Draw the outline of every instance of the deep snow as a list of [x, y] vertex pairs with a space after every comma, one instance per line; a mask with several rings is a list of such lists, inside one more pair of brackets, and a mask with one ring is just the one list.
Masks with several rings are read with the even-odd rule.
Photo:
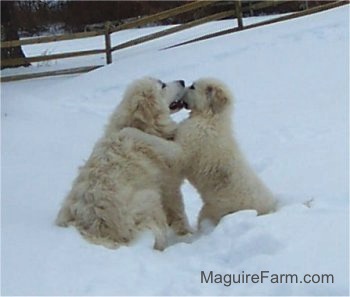
[[[349, 163], [348, 159], [349, 111], [349, 10], [347, 6], [309, 16], [163, 51], [158, 50], [189, 37], [184, 32], [115, 53], [114, 64], [83, 75], [13, 82], [1, 84], [2, 163], [2, 188], [1, 289], [3, 295], [270, 295], [349, 295], [349, 211]], [[130, 247], [111, 250], [87, 243], [73, 228], [58, 228], [53, 223], [63, 198], [69, 190], [78, 168], [88, 157], [95, 142], [100, 136], [109, 115], [118, 103], [127, 84], [143, 75], [152, 75], [166, 80], [185, 79], [187, 83], [204, 76], [213, 76], [223, 80], [232, 88], [236, 98], [233, 120], [236, 137], [252, 166], [281, 201], [277, 213], [257, 217], [254, 211], [243, 211], [225, 217], [211, 233], [196, 236], [191, 243], [179, 242], [162, 252], [152, 250], [152, 236], [146, 233]], [[322, 284], [292, 283], [275, 285], [266, 279], [262, 284], [246, 283], [232, 285], [201, 283], [201, 271], [225, 274], [250, 274], [268, 271], [272, 274], [298, 274], [300, 281], [304, 274], [334, 274], [334, 283]], [[186, 182], [183, 189], [187, 213], [193, 228], [201, 205], [198, 193]], [[207, 33], [211, 25], [216, 28], [219, 24], [215, 22], [191, 31], [196, 35]], [[185, 118], [188, 114], [184, 110], [174, 116], [178, 120]], [[225, 20], [219, 26], [228, 26]]]

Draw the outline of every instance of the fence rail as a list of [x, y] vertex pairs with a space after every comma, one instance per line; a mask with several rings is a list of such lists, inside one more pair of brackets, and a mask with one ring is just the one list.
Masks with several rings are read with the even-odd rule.
[[112, 32], [116, 32], [121, 30], [134, 28], [138, 26], [143, 26], [156, 21], [160, 21], [175, 16], [194, 10], [208, 6], [220, 1], [221, 0], [211, 0], [209, 1], [198, 1], [190, 3], [174, 8], [165, 11], [149, 16], [144, 17], [138, 20], [128, 23], [117, 26], [116, 28], [112, 30]]
[[326, 10], [349, 4], [349, 1], [337, 1], [339, 2], [330, 3], [319, 6], [302, 11], [279, 17], [264, 21], [241, 27], [243, 28], [238, 27], [217, 32], [205, 35], [198, 38], [193, 39], [183, 42], [161, 49], [164, 50], [196, 42], [216, 37], [236, 32], [238, 31], [250, 29], [279, 22], [296, 18], [308, 15]]
[[[237, 18], [238, 27], [210, 34], [171, 46], [163, 49], [175, 47], [202, 40], [238, 31], [252, 28], [306, 15], [339, 6], [349, 4], [349, 1], [339, 1], [319, 6], [289, 15], [258, 23], [252, 25], [244, 26], [241, 15], [245, 12], [250, 12], [278, 5], [289, 1], [283, 0], [262, 1], [257, 3], [241, 6], [241, 1], [235, 1], [230, 10], [217, 13], [179, 25], [154, 33], [144, 36], [113, 46], [111, 40], [111, 34], [122, 30], [129, 29], [166, 19], [172, 17], [217, 3], [226, 1], [215, 0], [210, 1], [197, 1], [189, 3], [149, 16], [144, 17], [127, 23], [115, 26], [116, 22], [106, 22], [104, 30], [42, 37], [11, 41], [6, 41], [1, 43], [1, 48], [6, 48], [24, 45], [45, 43], [99, 36], [105, 35], [105, 47], [101, 49], [95, 49], [40, 56], [13, 59], [1, 60], [1, 66], [12, 66], [19, 65], [25, 62], [36, 62], [77, 57], [100, 54], [106, 54], [106, 64], [112, 63], [112, 52], [162, 37], [215, 20], [231, 17]], [[50, 75], [58, 75], [73, 73], [77, 73], [77, 70], [89, 71], [102, 66], [88, 66], [83, 69], [79, 68], [68, 69], [57, 73], [57, 71], [43, 72], [43, 74]], [[38, 73], [17, 76], [21, 79], [40, 77]], [[13, 76], [0, 78], [2, 82], [7, 81], [15, 80]]]
[[130, 42], [122, 44], [118, 46], [112, 47], [110, 35], [115, 32], [136, 27], [158, 21], [184, 13], [211, 5], [219, 1], [220, 0], [214, 0], [210, 1], [198, 1], [190, 3], [149, 16], [144, 17], [134, 21], [114, 27], [115, 22], [107, 22], [105, 26], [105, 30], [94, 31], [90, 32], [83, 32], [71, 34], [67, 34], [52, 36], [40, 37], [21, 40], [7, 41], [1, 43], [1, 48], [5, 48], [17, 46], [53, 42], [78, 39], [105, 35], [105, 48], [103, 49], [88, 50], [72, 52], [57, 54], [13, 59], [9, 59], [1, 61], [1, 66], [12, 66], [19, 65], [26, 62], [35, 62], [84, 56], [105, 53], [107, 64], [112, 63], [112, 57], [111, 53], [116, 50], [130, 46], [169, 34], [176, 32], [181, 30], [170, 30], [163, 35], [154, 35], [147, 38], [139, 39], [140, 38], [135, 39]]
[[31, 63], [32, 62], [36, 62], [52, 60], [68, 58], [83, 56], [105, 53], [107, 51], [104, 49], [97, 49], [93, 50], [89, 50], [73, 52], [69, 52], [60, 54], [45, 55], [41, 56], [36, 56], [24, 58], [12, 59], [4, 60], [2, 64], [6, 66], [9, 66], [18, 65], [23, 62], [27, 62]]
[[[122, 24], [115, 27], [113, 26], [118, 22], [109, 22], [114, 28], [109, 32], [112, 33], [127, 29], [136, 28], [136, 27], [145, 25], [155, 21], [159, 21], [174, 16], [200, 8], [207, 6], [219, 1], [220, 0], [213, 0], [209, 1], [199, 1], [190, 3], [149, 16], [143, 17], [137, 20], [132, 21], [128, 23]], [[15, 47], [17, 46], [33, 44], [45, 43], [86, 38], [104, 35], [106, 31], [102, 30], [95, 30], [97, 31], [83, 32], [75, 33], [41, 37], [31, 38], [19, 40], [9, 41], [5, 41], [1, 43], [1, 48]]]
[[121, 49], [132, 46], [161, 37], [177, 32], [211, 21], [216, 20], [235, 15], [235, 11], [233, 9], [232, 11], [228, 11], [214, 14], [206, 17], [183, 24], [167, 29], [163, 30], [159, 32], [153, 33], [143, 37], [137, 38], [127, 42], [118, 45], [112, 48], [112, 52], [113, 51]]
[[0, 79], [1, 82], [8, 82], [20, 80], [36, 78], [40, 78], [50, 76], [70, 75], [88, 72], [103, 67], [103, 65], [98, 65], [94, 66], [89, 66], [73, 68], [60, 70], [51, 71], [35, 73], [27, 74], [23, 74], [14, 76], [10, 76], [2, 77]]

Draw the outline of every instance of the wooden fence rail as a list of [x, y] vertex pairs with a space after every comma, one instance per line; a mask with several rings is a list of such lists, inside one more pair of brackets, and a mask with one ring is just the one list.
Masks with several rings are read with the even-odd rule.
[[105, 53], [107, 51], [104, 49], [96, 49], [94, 50], [89, 50], [73, 52], [68, 52], [60, 54], [45, 55], [22, 58], [14, 59], [9, 59], [2, 61], [2, 65], [7, 66], [11, 66], [18, 65], [24, 62], [30, 62], [28, 63], [36, 62], [52, 60], [70, 58], [90, 55], [101, 54]]
[[67, 34], [50, 36], [38, 37], [9, 41], [7, 41], [1, 42], [1, 48], [15, 47], [17, 46], [35, 44], [54, 42], [68, 40], [78, 39], [92, 37], [98, 36], [103, 34], [103, 31], [91, 31], [89, 32], [83, 32]]
[[[177, 7], [168, 10], [149, 16], [147, 16], [129, 23], [119, 25], [114, 30], [113, 28], [112, 33], [115, 32], [126, 29], [136, 28], [137, 27], [146, 25], [153, 22], [157, 22], [175, 16], [194, 10], [208, 6], [220, 1], [221, 0], [212, 0], [208, 1], [198, 1], [190, 3]], [[112, 24], [114, 24], [113, 21]]]
[[[149, 16], [143, 17], [137, 20], [132, 21], [128, 23], [122, 24], [114, 27], [115, 22], [110, 22], [111, 28], [110, 33], [112, 33], [123, 30], [128, 29], [137, 28], [135, 27], [146, 25], [153, 22], [162, 20], [171, 17], [200, 8], [201, 8], [212, 4], [220, 0], [213, 0], [209, 1], [200, 1], [194, 2], [187, 4], [171, 9]], [[38, 37], [18, 40], [1, 42], [1, 48], [5, 48], [19, 46], [24, 45], [44, 43], [55, 42], [59, 41], [70, 40], [93, 37], [103, 35], [105, 34], [104, 30], [96, 30], [98, 31], [82, 32], [76, 33], [51, 36]]]
[[255, 28], [261, 26], [267, 25], [279, 22], [296, 18], [308, 15], [326, 10], [349, 4], [349, 1], [339, 1], [337, 2], [329, 3], [302, 11], [275, 18], [268, 20], [244, 26], [241, 28], [238, 27], [217, 32], [205, 35], [198, 38], [193, 39], [163, 48], [162, 50], [164, 50], [176, 47], [181, 46], [195, 42], [201, 41], [212, 38], [232, 33], [239, 31], [244, 30]]
[[206, 17], [183, 24], [167, 29], [163, 30], [159, 32], [153, 33], [143, 37], [137, 38], [127, 42], [118, 45], [113, 47], [112, 50], [113, 51], [121, 49], [132, 46], [161, 37], [177, 32], [211, 21], [225, 18], [231, 16], [235, 15], [235, 10], [230, 10], [232, 11], [227, 11], [219, 13], [214, 14]]
[[8, 82], [27, 79], [40, 78], [50, 76], [70, 75], [88, 72], [103, 67], [103, 65], [97, 65], [95, 66], [89, 66], [81, 67], [66, 69], [50, 71], [43, 72], [37, 73], [24, 74], [13, 76], [9, 76], [3, 77], [1, 78], [1, 82]]
[[[19, 65], [24, 62], [36, 62], [76, 57], [99, 54], [106, 54], [106, 64], [112, 63], [112, 52], [118, 50], [129, 47], [177, 32], [203, 24], [210, 21], [231, 17], [237, 18], [238, 27], [210, 34], [184, 42], [169, 47], [163, 48], [165, 49], [190, 43], [222, 35], [234, 32], [293, 18], [313, 13], [346, 4], [350, 1], [340, 1], [326, 4], [289, 15], [247, 26], [244, 26], [242, 19], [242, 13], [249, 11], [253, 11], [278, 5], [287, 1], [283, 0], [262, 1], [242, 7], [240, 1], [236, 1], [230, 10], [217, 13], [151, 34], [144, 36], [113, 46], [111, 40], [111, 34], [121, 30], [133, 28], [166, 19], [187, 12], [211, 5], [217, 2], [225, 2], [218, 0], [211, 1], [197, 1], [193, 2], [149, 16], [143, 17], [128, 23], [115, 26], [116, 22], [106, 22], [104, 30], [42, 37], [11, 41], [6, 41], [1, 43], [1, 48], [5, 48], [23, 45], [35, 44], [77, 39], [104, 35], [105, 43], [105, 48], [62, 53], [49, 55], [28, 57], [24, 58], [1, 60], [1, 66], [12, 66]], [[90, 66], [42, 73], [49, 75], [54, 75], [69, 74], [70, 69], [72, 73], [85, 72], [102, 66], [98, 66]], [[24, 79], [44, 76], [39, 73], [16, 76], [20, 79]], [[15, 76], [0, 78], [1, 82], [16, 80]]]

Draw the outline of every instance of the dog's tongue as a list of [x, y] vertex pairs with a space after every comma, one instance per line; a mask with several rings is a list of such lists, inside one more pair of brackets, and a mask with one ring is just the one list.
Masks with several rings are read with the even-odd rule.
[[179, 100], [175, 101], [174, 101], [169, 105], [169, 109], [172, 110], [182, 109], [184, 105], [183, 106], [183, 101]]

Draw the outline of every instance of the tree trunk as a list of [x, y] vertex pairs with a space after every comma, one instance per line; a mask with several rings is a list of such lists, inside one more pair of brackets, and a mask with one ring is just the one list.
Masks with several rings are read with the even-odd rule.
[[[1, 28], [1, 41], [19, 40], [18, 31], [18, 26], [16, 22], [16, 16], [15, 12], [16, 6], [15, 8], [16, 2], [14, 1], [1, 1], [1, 17], [2, 21]], [[1, 48], [1, 60], [16, 58], [25, 58], [25, 56], [20, 45], [15, 47]], [[30, 63], [26, 62], [22, 62], [17, 65], [5, 66], [1, 65], [1, 69], [6, 68], [24, 66], [30, 66]]]

